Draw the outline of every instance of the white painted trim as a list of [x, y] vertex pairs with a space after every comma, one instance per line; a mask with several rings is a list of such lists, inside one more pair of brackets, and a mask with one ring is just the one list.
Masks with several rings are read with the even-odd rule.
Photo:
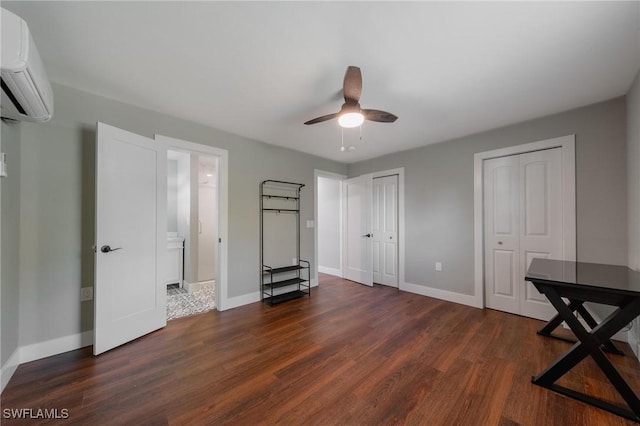
[[3, 391], [20, 364], [20, 348], [16, 348], [5, 364], [4, 364], [0, 370], [0, 393]]
[[165, 141], [168, 149], [200, 153], [219, 157], [217, 184], [218, 194], [218, 236], [222, 241], [219, 245], [216, 276], [215, 283], [215, 305], [217, 310], [222, 311], [230, 308], [229, 306], [233, 305], [228, 298], [228, 234], [228, 170], [229, 154], [227, 150], [207, 145], [196, 143], [156, 134], [155, 139], [161, 141]]
[[404, 284], [405, 272], [405, 247], [406, 243], [405, 234], [405, 167], [398, 168], [371, 173], [373, 179], [390, 175], [398, 175], [398, 241], [398, 289], [403, 282]]
[[248, 294], [225, 299], [226, 300], [226, 305], [224, 310], [232, 309], [235, 308], [260, 301], [260, 291]]
[[204, 288], [205, 287], [215, 287], [215, 280], [211, 280], [207, 281], [202, 281], [194, 283], [186, 283], [185, 289], [186, 289], [189, 294], [191, 294], [196, 291], [198, 291]]
[[477, 307], [476, 304], [475, 296], [462, 294], [440, 289], [413, 284], [404, 282], [400, 286], [400, 290], [433, 298], [474, 307]]
[[339, 269], [331, 268], [322, 266], [318, 266], [318, 272], [335, 276], [340, 277], [342, 277], [342, 271]]
[[25, 363], [51, 356], [93, 345], [93, 330], [83, 332], [46, 341], [23, 346], [20, 349], [20, 364]]
[[575, 134], [561, 137], [524, 144], [474, 154], [474, 290], [475, 306], [481, 308], [485, 306], [484, 295], [484, 262], [483, 253], [484, 249], [483, 226], [483, 161], [489, 159], [560, 147], [562, 151], [563, 173], [563, 208], [564, 252], [565, 260], [576, 261], [576, 235], [575, 160]]
[[[314, 249], [314, 265], [316, 265], [314, 272], [314, 277], [317, 287], [318, 278], [318, 274], [320, 267], [318, 261], [318, 202], [319, 204], [318, 195], [318, 177], [328, 178], [340, 181], [344, 180], [347, 176], [340, 174], [314, 169]], [[338, 276], [342, 276], [342, 185], [340, 185], [339, 192], [340, 212], [339, 217], [340, 223], [339, 227], [340, 237], [340, 252], [339, 256], [340, 266], [340, 272]]]

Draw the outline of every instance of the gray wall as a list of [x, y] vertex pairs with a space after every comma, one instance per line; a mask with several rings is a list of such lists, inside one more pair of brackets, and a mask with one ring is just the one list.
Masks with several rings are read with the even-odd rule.
[[[350, 165], [347, 173], [352, 178], [365, 173], [401, 167], [405, 167], [405, 223], [406, 229], [405, 254], [405, 282], [470, 295], [474, 293], [473, 211], [474, 193], [474, 154], [480, 152], [572, 134], [576, 134], [577, 213], [577, 255], [579, 260], [604, 263], [627, 264], [626, 106], [624, 97], [613, 100], [490, 131]], [[443, 271], [436, 273], [433, 266], [436, 261], [443, 261]]]
[[341, 243], [340, 239], [341, 233], [341, 220], [340, 216], [341, 212], [340, 208], [341, 182], [340, 180], [323, 177], [318, 177], [318, 204], [317, 208], [318, 212], [318, 266], [339, 270], [341, 263], [340, 255], [341, 253]]
[[[640, 271], [640, 72], [627, 95], [627, 151], [628, 195], [628, 229], [629, 233], [628, 250], [628, 266], [636, 270]], [[631, 339], [640, 344], [640, 317], [634, 321]], [[637, 354], [640, 358], [640, 348], [636, 348], [639, 352]]]
[[0, 365], [4, 366], [19, 345], [19, 237], [18, 233], [20, 208], [19, 201], [20, 177], [20, 124], [8, 124], [3, 121], [0, 125], [1, 129], [1, 144], [2, 150], [7, 156], [7, 163], [8, 177], [0, 178], [1, 192], [1, 222], [0, 297], [1, 304], [0, 357]]
[[[73, 334], [92, 329], [92, 302], [79, 303], [79, 287], [93, 285], [94, 191], [95, 122], [100, 121], [149, 137], [159, 134], [229, 150], [229, 297], [258, 292], [259, 234], [258, 190], [259, 182], [266, 179], [276, 179], [303, 183], [301, 223], [314, 217], [314, 168], [346, 175], [346, 165], [286, 149], [272, 146], [190, 122], [83, 92], [69, 87], [53, 84], [56, 112], [52, 121], [45, 124], [24, 126], [22, 133], [22, 171], [20, 240], [21, 244], [20, 293], [20, 344], [24, 345]], [[302, 228], [302, 259], [314, 259], [313, 229]]]

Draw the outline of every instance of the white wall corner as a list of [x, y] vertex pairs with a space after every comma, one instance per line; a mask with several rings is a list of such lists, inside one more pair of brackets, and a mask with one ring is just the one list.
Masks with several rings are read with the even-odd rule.
[[0, 370], [0, 393], [4, 390], [9, 381], [17, 369], [20, 363], [20, 348], [16, 348], [5, 364]]
[[477, 298], [473, 295], [467, 295], [446, 290], [439, 289], [403, 282], [400, 286], [400, 290], [433, 298], [478, 308], [482, 308], [477, 305]]
[[80, 333], [33, 344], [22, 346], [20, 349], [20, 363], [24, 363], [82, 348], [93, 344], [93, 330]]

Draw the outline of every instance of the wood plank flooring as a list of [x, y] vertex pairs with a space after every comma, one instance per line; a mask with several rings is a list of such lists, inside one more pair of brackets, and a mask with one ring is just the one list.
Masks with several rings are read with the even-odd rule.
[[[313, 289], [311, 298], [303, 298], [272, 307], [257, 303], [224, 312], [215, 311], [169, 322], [166, 328], [95, 358], [90, 347], [21, 365], [1, 396], [2, 408], [68, 409], [69, 419], [39, 422], [89, 425], [184, 424], [397, 425], [630, 425], [634, 423], [531, 384], [529, 380], [570, 347], [569, 343], [535, 335], [542, 322], [490, 310], [482, 310], [416, 295], [381, 286], [370, 288], [322, 274], [319, 288]], [[595, 364], [587, 358], [560, 381], [566, 386], [619, 402], [619, 398]], [[640, 394], [640, 364], [626, 344], [620, 344], [627, 356], [609, 356], [633, 388]], [[39, 421], [1, 419], [3, 425], [34, 424]]]

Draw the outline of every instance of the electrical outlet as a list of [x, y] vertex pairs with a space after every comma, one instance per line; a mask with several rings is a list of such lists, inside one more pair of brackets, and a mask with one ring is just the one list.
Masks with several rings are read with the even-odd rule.
[[296, 265], [298, 264], [297, 262], [297, 258], [292, 258], [292, 265]]
[[438, 271], [442, 271], [442, 263], [440, 262], [436, 262], [435, 265], [435, 270]]
[[93, 300], [93, 287], [84, 287], [82, 288], [81, 289], [80, 300], [83, 301], [88, 301]]
[[315, 225], [314, 220], [307, 220], [306, 223], [306, 227], [309, 228], [314, 228]]

